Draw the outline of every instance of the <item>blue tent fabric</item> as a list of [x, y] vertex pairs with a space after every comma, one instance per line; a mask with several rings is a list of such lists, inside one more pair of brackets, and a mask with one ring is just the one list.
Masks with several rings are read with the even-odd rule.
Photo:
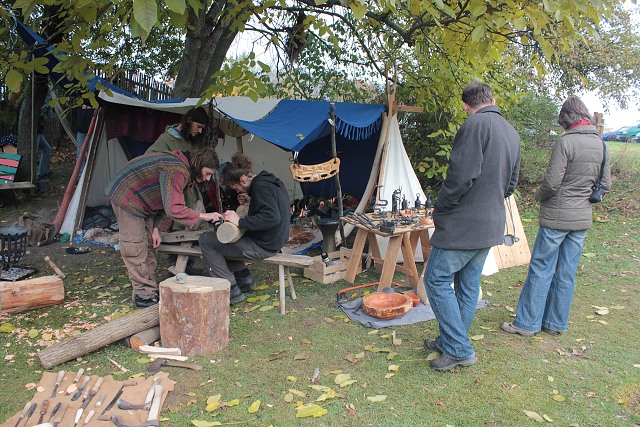
[[[288, 151], [299, 152], [309, 143], [321, 137], [329, 134], [330, 130], [329, 118], [330, 102], [320, 101], [281, 100], [273, 111], [265, 117], [256, 121], [241, 120], [228, 115], [228, 117], [251, 133]], [[374, 104], [360, 104], [337, 102], [336, 107], [336, 132], [351, 140], [359, 140], [366, 139], [379, 129], [381, 124], [381, 115], [386, 106]]]

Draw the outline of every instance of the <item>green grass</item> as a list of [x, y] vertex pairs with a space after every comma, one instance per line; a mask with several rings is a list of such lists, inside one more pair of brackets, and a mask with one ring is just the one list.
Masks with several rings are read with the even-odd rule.
[[[637, 316], [640, 311], [639, 267], [640, 225], [638, 214], [640, 186], [637, 174], [633, 179], [616, 180], [614, 191], [594, 211], [599, 219], [588, 234], [577, 275], [577, 282], [568, 332], [555, 338], [543, 333], [529, 339], [500, 332], [498, 324], [511, 319], [527, 271], [526, 266], [514, 267], [483, 279], [483, 288], [491, 306], [478, 311], [469, 335], [483, 335], [474, 344], [479, 360], [475, 366], [442, 374], [430, 370], [421, 341], [438, 333], [436, 320], [372, 333], [371, 329], [346, 321], [334, 302], [337, 291], [352, 284], [342, 281], [328, 286], [306, 280], [299, 273], [295, 278], [298, 301], [287, 300], [288, 313], [283, 317], [274, 309], [269, 311], [251, 310], [256, 304], [243, 303], [232, 308], [229, 346], [218, 353], [191, 360], [204, 366], [202, 371], [166, 369], [177, 383], [163, 407], [163, 426], [188, 426], [192, 420], [218, 421], [224, 425], [273, 426], [525, 426], [538, 424], [525, 416], [524, 410], [545, 414], [558, 426], [630, 426], [640, 422], [640, 329]], [[117, 252], [96, 249], [74, 267], [67, 257], [60, 264], [69, 276], [65, 280], [66, 296], [64, 305], [0, 317], [0, 323], [12, 324], [17, 330], [0, 334], [1, 358], [0, 386], [4, 402], [0, 407], [0, 420], [5, 420], [20, 410], [35, 393], [24, 386], [38, 381], [43, 373], [36, 353], [48, 343], [42, 339], [44, 332], [64, 336], [85, 331], [87, 326], [103, 324], [105, 316], [127, 310], [131, 293]], [[98, 375], [112, 374], [120, 380], [132, 373], [143, 372], [146, 366], [133, 351], [117, 343], [50, 370], [76, 371], [81, 366]], [[329, 411], [320, 418], [295, 419], [295, 401], [310, 403], [323, 393], [308, 388], [315, 368], [320, 368], [319, 384], [332, 387], [340, 397], [317, 403]], [[537, 228], [537, 206], [526, 199], [530, 192], [523, 188], [520, 210], [530, 246], [533, 242]], [[260, 282], [273, 286], [256, 294], [270, 294], [272, 298], [258, 305], [265, 306], [277, 300], [277, 270], [268, 267], [254, 271]], [[239, 399], [241, 404], [209, 413], [205, 411], [207, 397], [221, 393], [223, 402]], [[46, 252], [61, 258], [62, 246], [56, 245], [32, 249], [30, 257], [40, 259]], [[356, 383], [342, 389], [333, 382], [338, 371], [350, 374]], [[357, 278], [357, 284], [379, 280], [378, 274], [369, 270]], [[289, 404], [284, 398], [291, 388], [306, 393]], [[364, 350], [367, 345], [399, 353], [392, 361], [387, 360], [388, 353]], [[247, 407], [259, 398], [262, 407], [256, 414], [248, 414]], [[108, 356], [131, 370], [124, 375], [108, 361]], [[385, 379], [390, 364], [399, 365], [399, 370], [393, 378]], [[393, 329], [402, 342], [395, 347], [387, 336]], [[608, 315], [596, 315], [594, 306], [611, 308]], [[365, 352], [359, 363], [350, 363], [346, 357]], [[369, 402], [366, 397], [385, 394], [385, 402]], [[566, 398], [562, 403], [553, 399], [556, 395]], [[34, 329], [36, 335], [29, 339], [28, 331]], [[159, 272], [160, 281], [168, 274]]]

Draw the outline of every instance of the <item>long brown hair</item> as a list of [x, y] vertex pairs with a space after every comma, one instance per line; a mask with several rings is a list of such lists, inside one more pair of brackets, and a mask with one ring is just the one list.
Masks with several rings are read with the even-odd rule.
[[558, 119], [558, 124], [567, 130], [574, 124], [583, 120], [588, 121], [591, 125], [593, 122], [591, 116], [587, 107], [579, 97], [571, 95], [564, 102], [561, 108]]
[[190, 173], [192, 182], [196, 182], [196, 178], [200, 177], [201, 172], [202, 168], [206, 167], [214, 170], [215, 172], [219, 167], [219, 159], [216, 151], [212, 148], [207, 147], [198, 150], [191, 154], [190, 161]]
[[[181, 120], [180, 133], [185, 140], [191, 141], [195, 141], [199, 143], [206, 137], [209, 128], [210, 120], [209, 116], [203, 107], [197, 107], [189, 110], [184, 114]], [[205, 126], [202, 133], [193, 138], [190, 133], [190, 127], [193, 122], [199, 123]]]
[[222, 176], [223, 184], [226, 186], [239, 183], [240, 179], [243, 175], [249, 177], [253, 175], [252, 166], [252, 162], [247, 156], [237, 151], [232, 157], [231, 161], [227, 167], [223, 171]]

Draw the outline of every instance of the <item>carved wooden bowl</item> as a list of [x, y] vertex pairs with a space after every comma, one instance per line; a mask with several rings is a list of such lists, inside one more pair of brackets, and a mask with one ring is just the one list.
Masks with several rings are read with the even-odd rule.
[[376, 292], [364, 296], [362, 300], [362, 307], [364, 312], [371, 316], [382, 319], [394, 319], [402, 316], [413, 307], [413, 303], [411, 297], [397, 293], [390, 293]]

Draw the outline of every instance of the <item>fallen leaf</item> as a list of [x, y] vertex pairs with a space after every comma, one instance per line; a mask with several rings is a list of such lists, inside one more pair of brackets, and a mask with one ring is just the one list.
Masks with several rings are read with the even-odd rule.
[[376, 395], [374, 396], [367, 396], [367, 400], [371, 402], [382, 402], [386, 400], [388, 396], [384, 395]]
[[270, 295], [266, 294], [268, 295], [263, 295], [252, 297], [247, 298], [246, 301], [249, 303], [257, 302], [261, 302], [266, 300], [270, 298]]
[[217, 421], [213, 421], [195, 420], [191, 420], [191, 422], [194, 426], [199, 427], [206, 427], [219, 426], [223, 425], [221, 423]]
[[268, 311], [273, 309], [275, 307], [272, 305], [266, 305], [268, 306], [264, 306], [260, 307], [259, 311], [262, 312]]
[[259, 400], [257, 400], [254, 402], [248, 407], [247, 412], [250, 414], [252, 414], [256, 412], [260, 409], [261, 401]]
[[397, 372], [399, 370], [400, 366], [398, 365], [389, 365], [388, 368], [389, 371], [393, 372]]
[[37, 337], [39, 335], [39, 331], [35, 329], [30, 329], [27, 335], [28, 335], [28, 337], [32, 339]]
[[218, 409], [221, 405], [221, 403], [217, 401], [215, 402], [208, 403], [205, 409], [208, 412], [212, 412]]
[[554, 378], [552, 376], [548, 376], [548, 381], [550, 382], [554, 382]]
[[543, 413], [543, 418], [548, 422], [552, 423], [553, 422], [553, 418], [552, 420], [548, 415], [544, 414]]
[[339, 385], [346, 381], [347, 381], [351, 379], [351, 375], [349, 374], [339, 374], [335, 377], [334, 381], [336, 385], [337, 384]]
[[385, 379], [388, 379], [393, 377], [394, 375], [395, 377], [395, 373], [391, 372], [386, 374], [385, 375]]
[[225, 402], [224, 405], [226, 407], [231, 407], [239, 405], [240, 403], [239, 399], [234, 399], [228, 402]]
[[288, 376], [287, 375], [286, 380], [293, 382], [296, 382], [297, 380], [298, 379], [294, 376]]
[[306, 397], [306, 394], [304, 392], [294, 389], [288, 389], [289, 393], [296, 395], [300, 397]]
[[544, 422], [545, 420], [537, 413], [533, 411], [523, 410], [523, 411], [526, 415], [528, 417], [538, 422]]
[[291, 393], [287, 393], [284, 398], [285, 402], [290, 403], [294, 400], [294, 395]]
[[5, 333], [12, 333], [15, 329], [15, 328], [12, 324], [8, 323], [4, 323], [0, 325], [0, 332]]
[[309, 354], [303, 352], [294, 356], [294, 360], [305, 360], [309, 358]]
[[280, 351], [282, 352], [274, 353], [272, 354], [267, 357], [267, 361], [271, 361], [276, 360], [282, 358], [286, 356], [286, 351]]
[[475, 335], [470, 337], [471, 340], [476, 341], [482, 340], [484, 337], [484, 335], [482, 334], [478, 334], [480, 335]]
[[314, 404], [308, 404], [297, 407], [296, 418], [316, 417], [320, 417], [328, 413], [326, 409], [318, 405]]
[[552, 399], [556, 401], [561, 402], [565, 401], [567, 399], [563, 396], [558, 394], [554, 395], [553, 395]]
[[262, 285], [260, 285], [255, 288], [256, 291], [266, 290], [270, 287], [268, 285], [264, 284]]
[[221, 396], [221, 394], [216, 394], [218, 395], [213, 395], [208, 398], [206, 402], [208, 404], [214, 403], [216, 402], [220, 402]]
[[398, 353], [396, 352], [392, 352], [388, 354], [386, 358], [388, 359], [386, 360], [393, 360], [397, 355], [398, 357]]
[[342, 388], [346, 387], [352, 384], [357, 382], [357, 380], [348, 380], [341, 383], [340, 386]]

